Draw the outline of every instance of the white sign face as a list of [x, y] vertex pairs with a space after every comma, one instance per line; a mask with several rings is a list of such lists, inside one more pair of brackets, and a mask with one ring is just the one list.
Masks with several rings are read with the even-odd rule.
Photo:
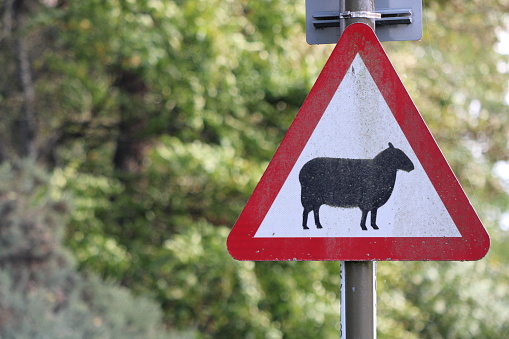
[[[461, 237], [460, 233], [405, 136], [359, 54], [357, 54], [324, 113], [256, 233], [254, 238], [263, 238], [358, 237]], [[299, 174], [304, 165], [310, 160], [321, 157], [348, 159], [371, 159], [384, 150], [390, 148], [389, 143], [404, 153], [413, 164], [414, 169], [408, 172], [398, 169], [393, 191], [386, 203], [379, 207], [376, 220], [379, 230], [370, 226], [370, 216], [366, 220], [367, 231], [361, 228], [362, 211], [357, 207], [332, 207], [326, 204], [321, 205], [319, 212], [322, 229], [316, 227], [313, 212], [309, 212], [307, 222], [308, 230], [303, 227], [303, 205], [301, 201], [301, 184], [299, 180]]]

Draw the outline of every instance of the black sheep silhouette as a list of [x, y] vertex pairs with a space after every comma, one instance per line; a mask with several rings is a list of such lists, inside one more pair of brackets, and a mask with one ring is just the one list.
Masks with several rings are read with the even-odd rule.
[[301, 184], [301, 202], [304, 209], [303, 214], [303, 228], [308, 230], [307, 221], [309, 212], [313, 210], [316, 227], [322, 228], [319, 217], [319, 210], [322, 204], [334, 207], [352, 208], [359, 207], [362, 212], [361, 225], [362, 230], [367, 230], [366, 225], [367, 214], [371, 211], [371, 228], [379, 229], [376, 223], [377, 210], [387, 202], [393, 191], [395, 185], [397, 170], [409, 172], [414, 169], [414, 165], [404, 152], [389, 143], [389, 147], [381, 152], [372, 159], [327, 158], [323, 157], [312, 159], [303, 166], [299, 174], [299, 180]]

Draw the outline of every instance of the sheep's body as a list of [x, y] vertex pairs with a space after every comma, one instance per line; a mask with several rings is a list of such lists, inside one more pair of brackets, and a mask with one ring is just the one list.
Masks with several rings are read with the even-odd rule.
[[378, 229], [376, 222], [377, 209], [387, 202], [391, 195], [395, 184], [397, 170], [401, 169], [408, 172], [414, 169], [413, 163], [401, 150], [394, 148], [389, 142], [389, 147], [380, 153], [372, 159], [315, 158], [306, 163], [300, 171], [299, 178], [301, 185], [301, 201], [304, 209], [303, 216], [303, 228], [308, 230], [307, 221], [309, 212], [313, 210], [316, 228], [322, 228], [319, 217], [319, 209], [321, 205], [328, 205], [334, 207], [352, 208], [358, 207], [362, 210], [361, 226], [363, 230], [367, 230], [365, 224], [368, 212], [371, 212], [371, 225], [374, 229]]

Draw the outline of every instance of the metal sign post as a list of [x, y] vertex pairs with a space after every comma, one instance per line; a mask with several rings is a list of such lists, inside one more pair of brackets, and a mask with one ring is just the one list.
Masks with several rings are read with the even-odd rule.
[[[376, 339], [376, 262], [366, 261], [341, 261], [341, 339]], [[340, 0], [340, 35], [350, 25], [354, 23], [365, 23], [375, 30], [375, 20], [378, 16], [375, 12], [375, 0]]]
[[376, 262], [343, 261], [341, 264], [341, 339], [362, 338], [372, 339], [376, 338]]

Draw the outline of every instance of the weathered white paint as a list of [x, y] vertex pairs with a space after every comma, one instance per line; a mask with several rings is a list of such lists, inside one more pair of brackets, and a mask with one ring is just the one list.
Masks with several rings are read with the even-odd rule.
[[[254, 237], [462, 237], [421, 165], [361, 58], [357, 55], [292, 170]], [[316, 157], [361, 158], [372, 158], [388, 146], [389, 142], [404, 152], [414, 164], [415, 170], [408, 172], [398, 171], [395, 188], [389, 201], [378, 210], [377, 224], [381, 229], [373, 230], [369, 225], [369, 214], [367, 223], [368, 231], [362, 231], [360, 226], [361, 212], [359, 208], [335, 208], [323, 205], [320, 210], [320, 216], [323, 229], [316, 229], [312, 211], [309, 215], [308, 224], [310, 230], [302, 229], [302, 206], [300, 202], [300, 184], [298, 179], [299, 171], [306, 162]]]

